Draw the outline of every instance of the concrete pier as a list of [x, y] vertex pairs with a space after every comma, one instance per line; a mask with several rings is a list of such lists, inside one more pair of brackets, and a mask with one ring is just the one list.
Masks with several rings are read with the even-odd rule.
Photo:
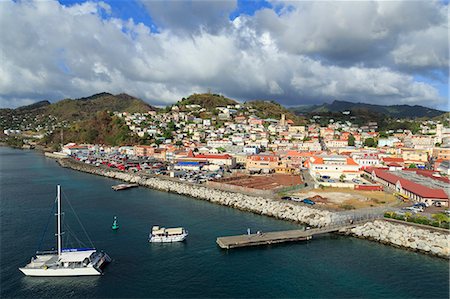
[[340, 230], [345, 230], [356, 226], [356, 224], [349, 224], [347, 225], [332, 226], [320, 228], [301, 230], [293, 230], [262, 233], [221, 237], [217, 238], [216, 243], [223, 249], [229, 249], [242, 247], [266, 245], [279, 243], [301, 241], [310, 240], [315, 235], [339, 231]]

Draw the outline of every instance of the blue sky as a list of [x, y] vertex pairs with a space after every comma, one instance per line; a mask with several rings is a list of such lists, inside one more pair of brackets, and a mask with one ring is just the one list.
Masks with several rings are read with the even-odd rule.
[[289, 1], [277, 0], [177, 1], [103, 0], [17, 1], [7, 0], [0, 3], [0, 26], [6, 29], [2, 35], [4, 62], [0, 69], [3, 79], [0, 83], [0, 107], [15, 107], [45, 99], [53, 101], [68, 97], [77, 98], [104, 91], [114, 93], [126, 92], [155, 105], [170, 104], [194, 92], [213, 91], [240, 101], [259, 99], [275, 100], [289, 106], [345, 100], [383, 104], [418, 104], [448, 110], [448, 1]]

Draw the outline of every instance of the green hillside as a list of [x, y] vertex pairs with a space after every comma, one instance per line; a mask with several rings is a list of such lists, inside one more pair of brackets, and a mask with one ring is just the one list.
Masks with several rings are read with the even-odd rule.
[[388, 117], [399, 118], [431, 118], [439, 116], [446, 112], [434, 109], [417, 105], [412, 106], [408, 105], [378, 105], [363, 103], [356, 103], [345, 101], [333, 101], [331, 104], [327, 103], [320, 105], [316, 105], [293, 107], [289, 109], [296, 114], [315, 113], [352, 111], [354, 114], [366, 111], [368, 113], [378, 113]]
[[139, 112], [143, 113], [151, 110], [155, 110], [155, 108], [149, 105], [140, 99], [124, 94], [113, 95], [108, 93], [101, 93], [89, 97], [77, 99], [66, 99], [47, 106], [46, 113], [55, 116], [60, 119], [68, 121], [79, 120], [83, 120], [92, 117], [95, 113], [106, 110], [109, 111], [115, 111], [122, 112], [126, 111], [132, 113]]
[[286, 118], [293, 120], [295, 124], [304, 124], [304, 118], [297, 115], [283, 106], [278, 103], [274, 101], [253, 100], [245, 103], [245, 106], [252, 108], [256, 110], [254, 114], [259, 117], [264, 119], [269, 118], [280, 119], [282, 114], [285, 114]]
[[[101, 111], [95, 113], [91, 118], [74, 123], [68, 128], [64, 128], [64, 139], [71, 142], [82, 143], [86, 143], [105, 144], [114, 146], [131, 144], [136, 143], [139, 138], [131, 133], [128, 127], [123, 120], [105, 111]], [[57, 145], [60, 141], [60, 131], [58, 130], [43, 138], [45, 139], [41, 142], [48, 146]]]
[[227, 98], [221, 95], [208, 93], [202, 94], [194, 94], [177, 102], [176, 105], [182, 108], [188, 105], [199, 105], [205, 108], [209, 111], [213, 110], [217, 107], [225, 107], [228, 105], [234, 105], [239, 104], [237, 101]]
[[115, 111], [122, 112], [126, 111], [132, 113], [139, 112], [143, 113], [152, 110], [157, 110], [140, 99], [124, 94], [113, 95], [108, 93], [101, 93], [89, 97], [77, 99], [65, 99], [55, 103], [51, 104], [47, 101], [41, 101], [34, 104], [13, 109], [0, 109], [0, 129], [10, 129], [33, 130], [37, 128], [41, 128], [48, 129], [55, 125], [62, 123], [68, 123], [90, 119], [98, 112], [105, 111]]

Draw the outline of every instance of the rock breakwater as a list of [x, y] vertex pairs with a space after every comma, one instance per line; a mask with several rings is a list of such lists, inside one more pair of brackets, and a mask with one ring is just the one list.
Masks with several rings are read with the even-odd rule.
[[209, 201], [214, 203], [239, 209], [284, 220], [304, 223], [312, 226], [319, 227], [330, 225], [334, 214], [328, 211], [316, 209], [270, 198], [246, 195], [244, 194], [218, 190], [199, 185], [194, 185], [163, 178], [141, 176], [137, 174], [124, 173], [119, 171], [110, 170], [89, 165], [70, 159], [62, 159], [58, 161], [61, 166], [89, 173], [103, 176], [137, 184], [154, 189], [175, 193]]
[[449, 259], [450, 257], [450, 237], [449, 233], [443, 230], [439, 230], [420, 228], [419, 227], [390, 222], [385, 220], [377, 220], [372, 222], [368, 222], [363, 225], [350, 229], [345, 233], [350, 235], [383, 243], [429, 254]]

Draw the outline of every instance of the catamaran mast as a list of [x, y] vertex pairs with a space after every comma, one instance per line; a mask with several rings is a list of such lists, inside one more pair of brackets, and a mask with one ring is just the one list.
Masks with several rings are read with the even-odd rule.
[[60, 256], [62, 251], [62, 238], [61, 225], [62, 227], [61, 220], [61, 194], [60, 185], [57, 185], [57, 244], [58, 256]]

